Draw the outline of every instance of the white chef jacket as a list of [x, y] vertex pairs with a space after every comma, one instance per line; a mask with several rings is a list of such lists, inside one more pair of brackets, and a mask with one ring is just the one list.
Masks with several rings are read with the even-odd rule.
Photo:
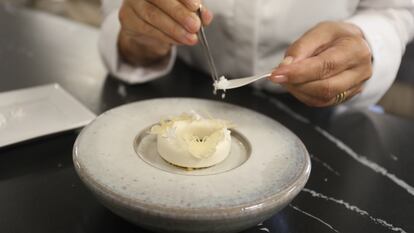
[[[228, 77], [240, 77], [269, 72], [280, 63], [288, 46], [297, 39], [306, 31], [321, 21], [332, 20], [340, 20], [353, 23], [361, 28], [374, 56], [373, 75], [365, 84], [363, 92], [345, 103], [352, 107], [367, 107], [376, 103], [392, 84], [396, 76], [406, 44], [412, 39], [414, 32], [414, 0], [204, 0], [203, 2], [214, 14], [214, 19], [210, 26], [205, 30], [219, 74], [223, 74]], [[189, 64], [208, 72], [208, 64], [202, 49], [199, 45], [193, 47], [187, 46], [174, 47], [170, 56], [162, 61], [149, 67], [133, 67], [122, 61], [118, 53], [117, 40], [120, 29], [120, 24], [118, 18], [118, 10], [122, 2], [121, 0], [103, 0], [103, 10], [105, 17], [102, 27], [99, 45], [103, 60], [110, 72], [119, 79], [131, 84], [146, 82], [162, 76], [170, 72], [177, 56]], [[264, 80], [260, 83], [256, 83], [257, 87], [272, 89], [277, 86], [268, 80]]]

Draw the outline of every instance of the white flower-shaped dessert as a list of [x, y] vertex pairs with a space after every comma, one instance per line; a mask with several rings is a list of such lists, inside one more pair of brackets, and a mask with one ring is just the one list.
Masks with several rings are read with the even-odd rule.
[[191, 168], [203, 168], [212, 166], [221, 162], [229, 155], [231, 144], [231, 133], [229, 129], [230, 123], [226, 121], [218, 119], [206, 119], [195, 113], [190, 114], [185, 114], [163, 121], [152, 127], [151, 132], [157, 135], [157, 149], [161, 157], [172, 164], [182, 167]]

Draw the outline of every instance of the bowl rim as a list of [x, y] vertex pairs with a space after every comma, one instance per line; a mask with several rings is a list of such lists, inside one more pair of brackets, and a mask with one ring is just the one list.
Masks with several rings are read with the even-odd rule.
[[[84, 171], [77, 160], [77, 148], [81, 137], [86, 130], [96, 121], [102, 116], [108, 112], [129, 105], [141, 102], [151, 101], [161, 99], [177, 99], [198, 100], [214, 102], [218, 102], [222, 104], [231, 105], [235, 105], [249, 111], [253, 110], [234, 104], [225, 103], [206, 99], [177, 97], [179, 98], [155, 98], [142, 101], [138, 101], [116, 107], [103, 113], [85, 127], [78, 136], [74, 144], [73, 151], [73, 161], [76, 172], [84, 184], [96, 195], [108, 201], [108, 200], [121, 206], [126, 209], [143, 212], [160, 217], [175, 219], [181, 219], [186, 220], [191, 219], [195, 219], [199, 220], [204, 218], [210, 220], [245, 216], [266, 211], [285, 204], [292, 199], [303, 189], [309, 178], [311, 170], [311, 163], [309, 154], [303, 142], [292, 132], [293, 136], [297, 139], [304, 155], [304, 163], [301, 170], [296, 177], [292, 178], [292, 182], [283, 187], [281, 191], [253, 202], [227, 207], [213, 207], [191, 208], [185, 207], [181, 208], [167, 207], [159, 205], [150, 204], [134, 199], [126, 198], [120, 195], [95, 181], [91, 176]], [[259, 113], [265, 117], [274, 120], [266, 115]]]

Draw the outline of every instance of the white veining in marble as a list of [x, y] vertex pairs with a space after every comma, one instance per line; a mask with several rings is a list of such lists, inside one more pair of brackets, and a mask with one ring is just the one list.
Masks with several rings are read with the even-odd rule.
[[348, 203], [343, 200], [338, 199], [331, 197], [325, 195], [317, 192], [316, 191], [305, 188], [301, 191], [307, 193], [308, 193], [314, 197], [322, 199], [336, 203], [343, 206], [347, 209], [354, 212], [358, 213], [359, 215], [368, 217], [371, 220], [377, 224], [379, 224], [393, 231], [403, 233], [407, 233], [404, 229], [395, 226], [382, 219], [371, 216], [367, 211], [363, 210], [356, 206]]
[[263, 222], [260, 223], [256, 226], [258, 226], [260, 231], [269, 232], [270, 233], [270, 232], [269, 228], [263, 226]]
[[[399, 186], [404, 189], [410, 194], [414, 196], [414, 187], [413, 187], [395, 175], [389, 172], [384, 168], [377, 164], [367, 159], [366, 157], [359, 155], [352, 149], [340, 140], [321, 128], [317, 126], [315, 126], [316, 131], [323, 135], [326, 138], [337, 145], [337, 147], [344, 151], [347, 154], [358, 162], [374, 171], [375, 172], [380, 174], [386, 177]], [[286, 113], [295, 119], [303, 123], [312, 125], [310, 120], [299, 114], [294, 111], [286, 105], [280, 101], [275, 98], [270, 97], [266, 95], [259, 91], [256, 91], [254, 94], [259, 97], [266, 98], [274, 105], [278, 108]]]
[[270, 97], [261, 91], [259, 90], [255, 90], [253, 93], [253, 95], [255, 95], [261, 98], [263, 98], [267, 99], [267, 100], [278, 108], [289, 114], [292, 117], [301, 122], [306, 124], [310, 124], [311, 123], [310, 120], [297, 113], [280, 101], [274, 98]]
[[335, 175], [340, 176], [340, 173], [332, 168], [330, 165], [324, 162], [320, 159], [312, 154], [310, 154], [311, 159], [312, 159], [317, 162], [319, 163], [328, 170], [335, 174]]
[[319, 218], [299, 208], [298, 207], [291, 204], [289, 204], [290, 207], [299, 212], [320, 222], [335, 232], [339, 233], [339, 231], [337, 230], [331, 225]]
[[332, 142], [336, 144], [338, 148], [339, 148], [345, 152], [358, 162], [364, 165], [377, 173], [378, 173], [388, 178], [396, 184], [407, 191], [409, 193], [414, 196], [414, 187], [408, 184], [404, 181], [393, 174], [388, 172], [386, 169], [379, 165], [369, 160], [364, 156], [359, 155], [352, 149], [344, 143], [326, 131], [321, 128], [315, 125], [315, 129], [324, 136]]
[[398, 161], [398, 157], [393, 154], [390, 154], [391, 159], [395, 160], [393, 161]]
[[269, 232], [270, 233], [270, 230], [267, 228], [263, 227], [259, 229], [260, 231]]
[[292, 117], [301, 122], [306, 124], [310, 124], [311, 123], [310, 120], [297, 113], [287, 106], [281, 102], [273, 98], [272, 98], [268, 100], [277, 107], [287, 113]]
[[119, 84], [117, 89], [117, 93], [122, 97], [124, 98], [126, 97], [128, 93], [127, 94], [127, 90], [125, 86], [126, 85], [120, 84]]

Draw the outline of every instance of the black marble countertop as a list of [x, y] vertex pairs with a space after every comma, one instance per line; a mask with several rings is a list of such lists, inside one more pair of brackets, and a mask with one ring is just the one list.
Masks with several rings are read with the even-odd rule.
[[[414, 121], [386, 114], [380, 114], [367, 111], [350, 111], [342, 115], [333, 114], [332, 109], [314, 109], [303, 106], [288, 95], [275, 95], [246, 87], [229, 92], [224, 101], [249, 108], [266, 115], [280, 122], [300, 137], [310, 152], [313, 165], [310, 178], [305, 188], [290, 205], [262, 224], [245, 232], [272, 232], [276, 233], [331, 232], [414, 232], [414, 176], [412, 172], [414, 165]], [[146, 84], [129, 86], [107, 76], [99, 58], [96, 43], [98, 31], [93, 28], [41, 13], [0, 8], [0, 92], [54, 82], [59, 84], [97, 114], [114, 107], [130, 102], [159, 97], [193, 97], [219, 100], [211, 92], [211, 82], [208, 76], [178, 61], [172, 73], [164, 78]], [[75, 173], [72, 162], [72, 147], [78, 131], [71, 131], [37, 139], [0, 149], [0, 233], [57, 233], [146, 232], [115, 215], [101, 205], [83, 185]], [[410, 76], [414, 74], [404, 73], [399, 75]]]

